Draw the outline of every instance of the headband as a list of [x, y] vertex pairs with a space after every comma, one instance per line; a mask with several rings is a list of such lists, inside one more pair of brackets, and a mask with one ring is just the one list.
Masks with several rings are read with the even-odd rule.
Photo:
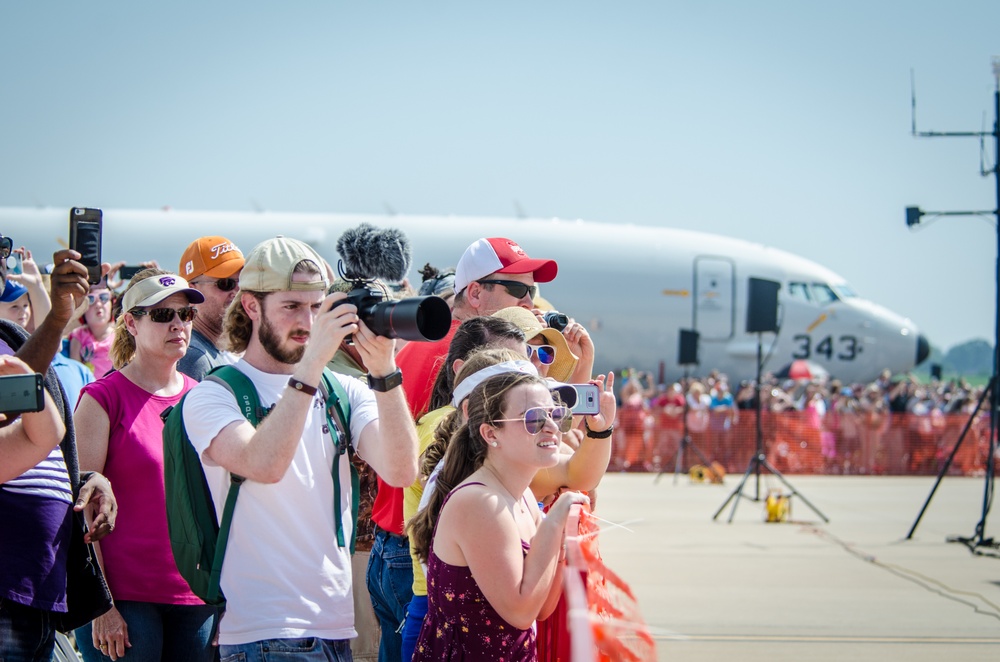
[[524, 360], [507, 361], [484, 368], [474, 373], [455, 386], [453, 392], [452, 405], [457, 408], [464, 399], [477, 387], [491, 377], [507, 373], [518, 372], [538, 376], [538, 371], [530, 361]]

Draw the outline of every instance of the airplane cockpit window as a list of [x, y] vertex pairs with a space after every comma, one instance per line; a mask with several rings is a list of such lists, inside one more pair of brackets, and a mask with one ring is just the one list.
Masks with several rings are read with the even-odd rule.
[[789, 296], [792, 298], [807, 301], [812, 301], [812, 300], [807, 283], [799, 282], [789, 282]]
[[826, 305], [838, 301], [839, 299], [837, 295], [831, 287], [822, 283], [812, 283], [812, 291], [814, 299], [819, 305]]
[[858, 295], [849, 285], [845, 284], [833, 286], [833, 289], [840, 299], [856, 298]]

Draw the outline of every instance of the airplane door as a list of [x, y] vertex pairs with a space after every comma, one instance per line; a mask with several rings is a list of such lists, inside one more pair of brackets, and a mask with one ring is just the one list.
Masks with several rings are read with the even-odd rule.
[[722, 258], [701, 256], [694, 259], [694, 309], [693, 314], [694, 326], [703, 340], [727, 340], [733, 337], [735, 317], [734, 283], [735, 275], [733, 261]]

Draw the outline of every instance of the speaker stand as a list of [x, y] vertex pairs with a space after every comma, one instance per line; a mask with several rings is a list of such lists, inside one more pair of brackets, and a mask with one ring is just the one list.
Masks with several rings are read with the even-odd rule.
[[[756, 413], [756, 451], [750, 462], [739, 484], [711, 518], [715, 521], [728, 504], [733, 500], [733, 506], [727, 523], [732, 523], [740, 498], [745, 498], [756, 502], [761, 501], [760, 486], [760, 473], [762, 467], [778, 478], [778, 480], [790, 490], [791, 496], [797, 496], [827, 524], [830, 520], [800, 493], [794, 487], [780, 472], [769, 463], [763, 450], [762, 403], [762, 388], [761, 381], [762, 359], [762, 333], [758, 332], [757, 350]], [[756, 478], [754, 495], [752, 498], [742, 493], [749, 477], [753, 471]]]

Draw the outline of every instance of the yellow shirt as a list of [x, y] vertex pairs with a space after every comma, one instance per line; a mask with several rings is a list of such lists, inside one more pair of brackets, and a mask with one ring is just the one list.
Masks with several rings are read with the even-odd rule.
[[[449, 405], [426, 413], [420, 420], [417, 425], [419, 452], [421, 456], [434, 440], [436, 431], [443, 419], [456, 409]], [[419, 476], [412, 485], [403, 490], [404, 501], [403, 506], [404, 521], [408, 522], [417, 512], [424, 489], [423, 476]], [[426, 580], [422, 566], [411, 545], [410, 553], [413, 569], [413, 578], [412, 591], [415, 596], [427, 596]]]

